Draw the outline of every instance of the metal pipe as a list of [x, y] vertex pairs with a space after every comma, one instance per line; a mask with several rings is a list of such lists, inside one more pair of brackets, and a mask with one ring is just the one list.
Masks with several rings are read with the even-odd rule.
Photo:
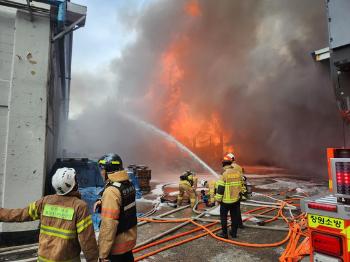
[[0, 253], [0, 257], [2, 256], [14, 254], [18, 253], [23, 252], [34, 250], [37, 250], [38, 249], [38, 245], [34, 246], [25, 248], [21, 248], [8, 251]]
[[[191, 221], [187, 221], [185, 222], [180, 224], [168, 230], [153, 237], [147, 240], [136, 245], [134, 248], [137, 248], [143, 246], [159, 239], [181, 228], [191, 223]], [[201, 217], [205, 215], [204, 211], [203, 213], [193, 218], [192, 220], [197, 220]]]
[[[185, 205], [187, 206], [183, 206], [167, 212], [159, 215], [158, 217], [157, 215], [157, 218], [161, 218], [166, 216], [180, 211], [189, 207], [191, 205]], [[137, 226], [141, 226], [149, 222], [145, 221], [144, 221], [139, 223], [138, 222]]]
[[16, 246], [8, 247], [0, 248], [0, 256], [1, 256], [3, 252], [11, 251], [13, 250], [17, 250], [21, 249], [35, 246], [37, 247], [38, 246], [37, 242], [36, 244], [32, 244], [24, 245]]
[[80, 23], [85, 19], [86, 19], [86, 16], [83, 16], [78, 19], [78, 20], [74, 22], [64, 30], [53, 37], [51, 41], [53, 42], [71, 32], [75, 27], [76, 26]]

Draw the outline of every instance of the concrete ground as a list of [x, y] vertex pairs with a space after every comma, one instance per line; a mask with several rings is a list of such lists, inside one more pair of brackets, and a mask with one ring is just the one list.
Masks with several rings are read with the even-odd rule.
[[[285, 245], [272, 248], [253, 248], [237, 246], [219, 241], [210, 236], [203, 237], [158, 253], [147, 258], [141, 261], [189, 261], [193, 262], [198, 261], [218, 261], [222, 262], [227, 261], [277, 261], [284, 251]], [[305, 181], [283, 176], [279, 177], [264, 176], [260, 177], [253, 177], [249, 179], [253, 186], [254, 192], [276, 195], [279, 192], [291, 191], [286, 194], [290, 196], [304, 192], [312, 195], [316, 194], [327, 193], [326, 180], [324, 183]], [[286, 232], [267, 230], [262, 227], [258, 229], [254, 228], [246, 228], [238, 231], [238, 237], [237, 241], [253, 243], [273, 243], [281, 240], [288, 234]], [[173, 223], [159, 224], [149, 223], [138, 228], [138, 243], [142, 242], [179, 224]], [[176, 242], [204, 232], [202, 231], [178, 239], [167, 242], [140, 252], [136, 253], [135, 258]], [[189, 208], [167, 217], [179, 218], [195, 216], [197, 215]], [[164, 189], [170, 200], [176, 199], [176, 187], [169, 186]], [[138, 209], [144, 212], [152, 207], [151, 203], [139, 202]], [[265, 226], [283, 227], [287, 227], [286, 223], [280, 220], [275, 222], [270, 223]], [[169, 211], [172, 207], [163, 206], [154, 216]], [[192, 225], [188, 225], [174, 233], [175, 234], [187, 231], [195, 227]], [[242, 213], [253, 208], [242, 205]], [[154, 192], [159, 194], [159, 188], [155, 183], [155, 188]], [[255, 200], [272, 201], [267, 199], [261, 199], [254, 195]], [[152, 199], [156, 196], [152, 195], [145, 196], [146, 199]], [[287, 196], [286, 195], [274, 196], [277, 198], [283, 199]], [[309, 261], [308, 256], [302, 261]], [[276, 214], [272, 212], [265, 215], [273, 215]], [[204, 208], [204, 206], [199, 206], [199, 209]], [[255, 224], [248, 221], [247, 224]], [[218, 217], [212, 217], [211, 218], [218, 219]]]
[[[210, 236], [205, 236], [163, 251], [148, 257], [141, 261], [189, 261], [193, 262], [200, 261], [218, 262], [233, 261], [277, 261], [284, 250], [285, 245], [272, 248], [252, 248], [237, 246], [219, 241]], [[274, 175], [264, 174], [262, 175], [248, 175], [250, 181], [253, 186], [253, 191], [268, 194], [273, 194], [274, 197], [282, 199], [287, 196], [299, 195], [307, 193], [311, 195], [318, 194], [327, 194], [327, 181], [320, 182], [310, 181], [284, 175], [272, 174]], [[238, 237], [237, 241], [253, 243], [272, 243], [280, 241], [286, 236], [287, 232], [270, 230], [266, 230], [263, 225], [261, 228], [247, 228], [238, 231]], [[146, 213], [151, 210], [161, 195], [165, 193], [168, 200], [175, 200], [177, 191], [176, 183], [166, 187], [162, 190], [165, 181], [154, 181], [152, 184], [153, 191], [137, 203], [137, 208], [139, 213]], [[179, 224], [177, 223], [149, 223], [138, 227], [138, 243], [143, 242]], [[0, 254], [0, 261], [34, 261], [35, 255], [35, 251], [32, 250], [27, 252], [16, 255], [16, 254], [5, 257]], [[134, 254], [136, 258], [145, 254], [204, 232], [200, 231], [147, 249]], [[168, 216], [168, 218], [179, 218], [192, 217], [197, 215], [189, 208]], [[165, 203], [158, 206], [158, 211], [152, 215], [157, 216], [163, 213], [175, 209]], [[194, 225], [189, 224], [166, 237], [185, 232], [194, 228]], [[271, 223], [265, 226], [282, 227], [287, 228], [287, 224], [279, 220]], [[253, 199], [257, 200], [272, 201], [268, 199], [262, 198], [254, 194]], [[253, 208], [242, 205], [242, 213]], [[202, 203], [197, 209], [204, 210], [204, 205]], [[276, 193], [290, 191], [282, 196]], [[210, 219], [217, 219], [219, 218], [211, 215]], [[250, 221], [246, 224], [256, 225]], [[212, 227], [220, 227], [220, 223]], [[272, 212], [265, 215], [275, 215]], [[308, 258], [304, 258], [303, 261], [308, 261]]]
[[[284, 248], [267, 248], [261, 249], [240, 247], [218, 241], [210, 236], [206, 236], [162, 252], [150, 257], [143, 261], [199, 261], [234, 261], [248, 261], [277, 261]], [[288, 232], [272, 231], [268, 230], [246, 228], [242, 230], [239, 230], [237, 241], [260, 243], [264, 243], [275, 242], [283, 239]], [[138, 243], [142, 242], [157, 234], [175, 226], [174, 224], [156, 224], [151, 223], [138, 227]], [[157, 249], [162, 246], [171, 244], [179, 240], [174, 240], [153, 248], [148, 249], [139, 253], [135, 254], [135, 257], [139, 256]], [[174, 215], [168, 217], [188, 217], [193, 215], [189, 208]], [[183, 229], [176, 231], [176, 234], [187, 231], [195, 227], [192, 225], [187, 225]], [[190, 236], [196, 235], [200, 233], [193, 233]], [[186, 236], [180, 239], [188, 238], [189, 236]], [[170, 208], [165, 208], [164, 211], [168, 210]]]

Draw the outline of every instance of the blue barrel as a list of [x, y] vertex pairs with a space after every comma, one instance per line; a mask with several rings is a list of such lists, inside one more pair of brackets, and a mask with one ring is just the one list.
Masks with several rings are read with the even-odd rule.
[[134, 172], [134, 169], [129, 168], [128, 167], [127, 172], [129, 179], [133, 184], [136, 190], [136, 199], [141, 199], [142, 197], [142, 193], [140, 188], [139, 183]]

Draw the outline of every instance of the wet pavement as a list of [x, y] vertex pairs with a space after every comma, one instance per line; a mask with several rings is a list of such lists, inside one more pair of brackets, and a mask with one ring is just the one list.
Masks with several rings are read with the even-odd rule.
[[[189, 261], [193, 262], [200, 261], [220, 262], [231, 261], [277, 261], [284, 250], [285, 245], [271, 248], [253, 248], [237, 246], [217, 240], [212, 237], [207, 235], [189, 242], [168, 249], [148, 257], [141, 261]], [[264, 175], [260, 177], [251, 176], [249, 180], [253, 187], [253, 191], [272, 195], [277, 198], [282, 199], [303, 193], [311, 195], [327, 193], [327, 181], [314, 183], [309, 181], [301, 180], [297, 180], [290, 177], [280, 176], [276, 177]], [[152, 193], [145, 195], [142, 200], [137, 202], [137, 209], [139, 213], [146, 213], [154, 208], [155, 204], [161, 195], [165, 193], [167, 199], [171, 201], [176, 201], [177, 188], [176, 183], [167, 186], [163, 188], [164, 182], [152, 182]], [[238, 237], [237, 241], [252, 243], [272, 243], [277, 242], [285, 238], [288, 232], [269, 230], [263, 229], [264, 225], [260, 228], [247, 228], [238, 231]], [[148, 223], [138, 227], [138, 243], [144, 242], [152, 237], [178, 225], [178, 223]], [[203, 233], [203, 231], [199, 231], [189, 235], [143, 250], [135, 254], [135, 258], [145, 254], [174, 243], [194, 236]], [[15, 254], [5, 257], [0, 254], [0, 261], [19, 261], [23, 259], [22, 261], [33, 261], [29, 259], [35, 257], [35, 251], [29, 251], [19, 254]], [[193, 217], [198, 215], [188, 208], [168, 216], [166, 218], [184, 218]], [[156, 208], [158, 209], [152, 216], [157, 216], [168, 211], [175, 210], [166, 203], [162, 203]], [[194, 228], [194, 225], [190, 224], [165, 237], [185, 232]], [[268, 226], [279, 227], [287, 227], [286, 223], [280, 220], [268, 224]], [[264, 201], [272, 201], [262, 197], [255, 195], [253, 200]], [[242, 213], [255, 207], [242, 205]], [[198, 210], [204, 210], [204, 205], [200, 204]], [[220, 219], [214, 216], [204, 218], [216, 219]], [[275, 215], [274, 211], [264, 215]], [[221, 227], [218, 223], [212, 228]], [[247, 224], [256, 225], [251, 222], [247, 222]], [[294, 211], [297, 215], [299, 211]], [[200, 222], [205, 225], [206, 223]]]

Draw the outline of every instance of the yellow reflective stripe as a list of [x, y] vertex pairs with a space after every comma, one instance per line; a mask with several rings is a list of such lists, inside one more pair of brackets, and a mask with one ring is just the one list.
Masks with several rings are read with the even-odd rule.
[[224, 196], [224, 200], [228, 200], [230, 197], [230, 193], [226, 186], [225, 187]]
[[34, 202], [30, 204], [29, 207], [29, 212], [28, 210], [29, 215], [33, 220], [37, 220], [39, 218], [38, 213], [38, 211], [36, 207], [35, 202]]
[[59, 233], [55, 232], [51, 232], [44, 229], [41, 229], [40, 232], [40, 234], [44, 234], [47, 235], [61, 238], [67, 240], [77, 238], [74, 236], [69, 236]]
[[78, 262], [82, 261], [80, 259], [80, 257], [77, 257], [69, 260], [61, 261], [52, 260], [39, 256], [38, 257], [37, 261], [40, 262]]
[[241, 182], [228, 182], [224, 185], [229, 186], [241, 186]]
[[48, 236], [53, 236], [65, 239], [72, 239], [76, 238], [76, 232], [72, 230], [69, 230], [58, 228], [42, 225], [41, 225], [40, 229], [40, 233], [43, 234], [50, 235]]
[[225, 182], [221, 180], [219, 180], [216, 182], [216, 186], [220, 185], [224, 186], [225, 184]]
[[88, 216], [76, 224], [77, 228], [78, 227], [85, 223], [86, 221], [91, 220], [91, 215]]
[[92, 220], [89, 221], [85, 224], [82, 226], [78, 228], [77, 229], [77, 233], [81, 233], [83, 231], [91, 225], [92, 225]]
[[88, 226], [92, 224], [91, 215], [89, 215], [89, 216], [82, 220], [76, 224], [77, 229], [77, 233], [80, 233], [85, 230]]
[[[120, 161], [119, 161], [113, 160], [115, 161], [111, 161], [111, 164], [114, 164], [119, 165], [120, 163]], [[106, 164], [106, 160], [99, 160], [99, 162], [98, 163], [103, 165]]]
[[58, 228], [44, 225], [41, 225], [41, 228], [52, 230], [54, 230], [66, 233], [71, 233], [75, 234], [75, 230], [70, 230]]

